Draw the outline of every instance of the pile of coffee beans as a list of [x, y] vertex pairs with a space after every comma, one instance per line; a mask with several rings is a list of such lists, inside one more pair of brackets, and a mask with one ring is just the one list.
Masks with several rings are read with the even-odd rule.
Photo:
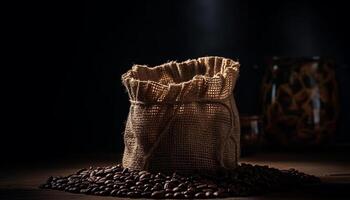
[[279, 191], [288, 188], [288, 189], [311, 184], [319, 183], [319, 179], [313, 176], [305, 174], [293, 169], [287, 170], [280, 170], [266, 166], [262, 166], [246, 164], [242, 164], [231, 171], [223, 171], [212, 174], [200, 174], [183, 176], [175, 172], [169, 176], [161, 173], [151, 173], [147, 171], [140, 171], [124, 168], [120, 165], [113, 166], [82, 169], [71, 175], [63, 177], [61, 176], [48, 178], [46, 183], [40, 186], [40, 188], [61, 190], [74, 193], [80, 193], [96, 195], [138, 198], [213, 198], [235, 196], [247, 196], [261, 194], [270, 191]]

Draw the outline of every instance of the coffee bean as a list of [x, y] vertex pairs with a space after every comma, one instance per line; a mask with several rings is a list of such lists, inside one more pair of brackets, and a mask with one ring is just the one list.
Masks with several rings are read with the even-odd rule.
[[118, 190], [115, 189], [111, 191], [110, 194], [112, 196], [117, 196], [117, 194]]
[[122, 192], [121, 190], [118, 190], [115, 196], [122, 197], [126, 195], [126, 192]]
[[105, 195], [134, 198], [141, 197], [148, 198], [154, 196], [154, 198], [204, 198], [253, 195], [272, 190], [276, 190], [282, 187], [290, 187], [301, 186], [305, 184], [318, 183], [319, 179], [293, 169], [287, 170], [280, 170], [264, 166], [255, 166], [248, 164], [242, 164], [233, 170], [219, 171], [217, 175], [205, 174], [207, 175], [194, 174], [187, 176], [183, 176], [177, 173], [173, 173], [170, 177], [160, 173], [153, 174], [146, 171], [140, 171], [123, 168], [120, 165], [108, 167], [99, 167], [79, 170], [75, 173], [66, 177], [49, 177], [44, 184], [38, 187], [48, 189], [64, 190], [68, 192], [101, 195]]
[[127, 196], [132, 198], [136, 196], [135, 193], [136, 192], [129, 192], [128, 191]]
[[98, 176], [103, 176], [105, 173], [103, 169], [99, 170], [96, 172], [97, 177]]
[[174, 189], [168, 189], [170, 188], [166, 189], [165, 188], [165, 192], [169, 193], [174, 191], [172, 190]]
[[69, 192], [75, 193], [79, 192], [79, 189], [77, 187], [73, 187], [69, 189]]
[[193, 187], [189, 187], [187, 190], [187, 192], [192, 194], [196, 192], [196, 189]]
[[135, 184], [136, 186], [143, 185], [144, 185], [144, 183], [139, 181], [140, 182], [136, 182]]
[[135, 182], [132, 180], [129, 179], [125, 181], [125, 184], [128, 185], [134, 185]]
[[136, 190], [138, 188], [135, 186], [133, 186], [129, 188], [132, 190]]
[[87, 169], [84, 168], [79, 170], [75, 173], [77, 174], [81, 174], [81, 173], [86, 171]]
[[150, 178], [150, 174], [146, 173], [148, 174], [142, 174], [139, 179], [141, 180], [145, 179], [149, 179]]
[[178, 192], [182, 190], [183, 189], [179, 187], [175, 187], [175, 189], [174, 187], [172, 191], [174, 192]]
[[180, 183], [177, 187], [181, 189], [183, 189], [187, 187], [188, 186], [184, 183]]
[[128, 168], [124, 168], [122, 171], [123, 175], [124, 174], [128, 172]]
[[81, 188], [80, 193], [89, 193], [90, 191], [90, 189], [82, 189]]
[[156, 183], [161, 183], [163, 181], [160, 179], [155, 178], [154, 180], [153, 178], [153, 182]]
[[150, 197], [152, 193], [150, 192], [142, 192], [141, 195], [143, 197]]
[[161, 173], [157, 173], [155, 177], [156, 178], [160, 179], [164, 179], [167, 177], [165, 175]]
[[166, 193], [164, 197], [167, 198], [172, 198], [173, 196], [173, 194], [171, 193]]
[[212, 197], [213, 193], [211, 191], [207, 191], [206, 193], [205, 191], [205, 196], [208, 198]]
[[197, 193], [194, 195], [196, 198], [204, 198], [205, 196], [205, 194], [201, 192]]
[[166, 182], [164, 185], [164, 189], [171, 189], [177, 186], [176, 185], [174, 182]]
[[195, 187], [198, 189], [202, 189], [207, 188], [207, 185], [206, 184], [202, 184]]
[[128, 189], [123, 189], [119, 190], [120, 192], [124, 193], [128, 192]]
[[114, 184], [112, 183], [110, 183], [105, 185], [108, 187], [113, 188]]
[[139, 174], [137, 175], [141, 175], [140, 176], [144, 174], [149, 174], [149, 172], [147, 171], [141, 171], [137, 173]]
[[93, 188], [92, 188], [90, 192], [92, 193], [96, 193], [95, 192], [99, 190], [97, 189], [99, 188], [95, 187]]
[[206, 188], [201, 190], [203, 191], [201, 192], [205, 192], [203, 193], [207, 192], [211, 192], [212, 194], [213, 190], [212, 189]]
[[222, 193], [222, 192], [217, 191], [213, 193], [213, 196], [216, 197], [220, 197]]
[[213, 184], [209, 184], [208, 183], [207, 188], [214, 189], [218, 188], [216, 187], [218, 186]]
[[108, 195], [110, 193], [107, 191], [101, 191], [100, 190], [99, 195], [104, 196]]
[[157, 183], [152, 187], [156, 189], [154, 190], [159, 190], [163, 189], [163, 186], [159, 183]]
[[180, 192], [175, 192], [173, 195], [174, 198], [182, 198], [185, 196]]
[[163, 198], [165, 194], [165, 191], [163, 190], [159, 190], [161, 191], [154, 191], [151, 195], [152, 198]]
[[107, 180], [113, 179], [114, 174], [110, 173], [106, 175], [105, 178]]

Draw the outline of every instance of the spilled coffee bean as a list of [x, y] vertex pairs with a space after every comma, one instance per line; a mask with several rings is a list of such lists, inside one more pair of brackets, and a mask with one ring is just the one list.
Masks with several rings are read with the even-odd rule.
[[221, 171], [214, 174], [196, 174], [185, 176], [175, 173], [171, 175], [167, 175], [160, 173], [152, 173], [145, 171], [132, 170], [124, 168], [119, 164], [115, 166], [82, 169], [73, 174], [67, 176], [49, 177], [45, 184], [41, 185], [40, 188], [49, 189], [61, 190], [73, 193], [79, 193], [106, 196], [110, 196], [136, 198], [219, 198], [233, 196], [247, 196], [261, 194], [270, 191], [276, 191], [284, 189], [289, 189], [311, 184], [319, 183], [320, 181], [317, 177], [305, 174], [294, 169], [286, 170], [280, 170], [266, 166], [262, 166], [246, 164], [242, 164], [233, 170], [227, 171]]

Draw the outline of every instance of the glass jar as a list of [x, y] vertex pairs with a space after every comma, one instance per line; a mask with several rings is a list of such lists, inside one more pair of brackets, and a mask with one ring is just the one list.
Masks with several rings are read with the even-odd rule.
[[317, 57], [307, 58], [284, 58], [274, 57], [268, 64], [262, 87], [262, 101], [265, 138], [267, 142], [288, 147], [294, 147], [326, 144], [333, 140], [339, 111], [337, 86], [334, 69], [334, 62], [330, 60]]

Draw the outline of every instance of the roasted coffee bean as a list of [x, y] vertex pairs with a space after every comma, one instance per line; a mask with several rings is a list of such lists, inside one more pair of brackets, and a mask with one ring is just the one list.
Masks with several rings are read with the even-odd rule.
[[103, 176], [105, 173], [103, 169], [99, 170], [96, 172], [97, 177], [98, 176]]
[[136, 182], [135, 184], [136, 186], [143, 185], [144, 185], [144, 183], [139, 181], [140, 182]]
[[118, 188], [121, 189], [126, 189], [128, 187], [126, 185], [122, 185]]
[[167, 177], [165, 175], [161, 173], [157, 173], [155, 177], [156, 178], [160, 179], [164, 179]]
[[153, 182], [156, 183], [161, 183], [163, 181], [160, 179], [155, 178], [154, 180], [153, 178]]
[[205, 194], [203, 192], [199, 192], [194, 195], [196, 199], [197, 198], [204, 198], [205, 196]]
[[213, 196], [216, 197], [220, 197], [222, 193], [222, 192], [217, 191], [213, 193]]
[[147, 171], [141, 171], [137, 173], [139, 174], [137, 175], [141, 175], [140, 176], [144, 174], [149, 174], [149, 172]]
[[128, 191], [127, 196], [132, 198], [135, 197], [136, 197], [136, 196], [135, 192], [129, 192]]
[[188, 197], [191, 197], [195, 194], [187, 191], [181, 193]]
[[126, 195], [126, 193], [121, 191], [122, 190], [118, 190], [115, 196], [122, 197]]
[[151, 195], [152, 198], [163, 198], [165, 194], [165, 191], [163, 190], [159, 190], [161, 191], [154, 191]]
[[102, 167], [82, 169], [73, 174], [66, 177], [49, 177], [44, 185], [40, 185], [40, 188], [47, 189], [51, 189], [64, 190], [68, 192], [101, 195], [106, 195], [122, 197], [130, 197], [135, 198], [139, 197], [150, 198], [206, 198], [236, 196], [243, 196], [260, 194], [267, 191], [276, 190], [283, 187], [285, 188], [305, 185], [303, 184], [319, 183], [319, 179], [293, 169], [287, 170], [280, 170], [263, 166], [255, 166], [248, 164], [242, 164], [233, 170], [227, 171], [220, 171], [215, 175], [205, 174], [207, 175], [194, 174], [187, 176], [182, 176], [177, 173], [173, 173], [170, 177], [160, 173], [155, 174], [145, 171], [130, 170], [126, 168], [122, 168], [121, 165], [106, 167]]
[[150, 192], [142, 192], [141, 195], [143, 197], [150, 197], [152, 193]]
[[128, 168], [124, 168], [122, 171], [123, 175], [124, 174], [128, 172]]
[[125, 182], [126, 185], [134, 185], [135, 183], [133, 180], [127, 179]]
[[107, 180], [113, 179], [113, 175], [114, 174], [110, 173], [106, 175], [105, 178]]
[[208, 192], [205, 192], [205, 196], [208, 198], [212, 197], [213, 195], [214, 194], [210, 191], [206, 191]]
[[145, 179], [149, 179], [151, 175], [152, 174], [147, 173], [146, 174], [142, 174], [139, 179], [141, 180]]
[[99, 190], [97, 189], [99, 188], [95, 187], [93, 188], [92, 188], [90, 192], [92, 193], [96, 193], [95, 192]]
[[192, 194], [196, 192], [196, 189], [193, 187], [189, 187], [188, 189], [187, 187], [187, 192]]
[[174, 182], [166, 182], [164, 185], [164, 189], [171, 189], [177, 186], [176, 185]]
[[166, 189], [165, 188], [165, 192], [170, 193], [168, 192], [173, 192], [173, 189], [168, 189], [170, 188]]
[[163, 196], [166, 198], [172, 198], [173, 196], [173, 194], [171, 193], [167, 193]]
[[87, 169], [84, 168], [79, 170], [75, 173], [77, 174], [81, 174], [81, 173], [86, 171]]
[[76, 187], [71, 187], [69, 190], [69, 192], [75, 193], [79, 192], [79, 189]]
[[129, 188], [132, 190], [136, 190], [138, 188], [135, 186], [133, 186]]
[[184, 195], [180, 192], [175, 192], [173, 195], [174, 198], [184, 198]]
[[177, 185], [181, 183], [177, 178], [172, 178], [169, 182], [173, 183], [173, 184]]
[[202, 184], [195, 187], [198, 189], [202, 189], [207, 188], [207, 185], [206, 184]]
[[128, 192], [128, 189], [123, 189], [119, 190], [120, 192], [124, 193]]
[[82, 189], [81, 188], [80, 193], [89, 193], [90, 191], [90, 189]]
[[108, 195], [110, 193], [107, 191], [101, 191], [100, 190], [99, 195], [104, 196]]
[[175, 187], [175, 189], [174, 187], [172, 191], [174, 192], [178, 192], [182, 190], [180, 187]]
[[213, 190], [212, 189], [206, 188], [201, 190], [203, 191], [201, 192], [211, 192], [212, 194]]
[[110, 194], [112, 196], [117, 196], [117, 194], [118, 190], [115, 189], [111, 191]]
[[188, 186], [184, 183], [180, 183], [177, 187], [181, 189], [183, 189], [187, 187]]
[[157, 189], [155, 190], [159, 190], [163, 189], [163, 187], [160, 183], [156, 183], [153, 188]]

